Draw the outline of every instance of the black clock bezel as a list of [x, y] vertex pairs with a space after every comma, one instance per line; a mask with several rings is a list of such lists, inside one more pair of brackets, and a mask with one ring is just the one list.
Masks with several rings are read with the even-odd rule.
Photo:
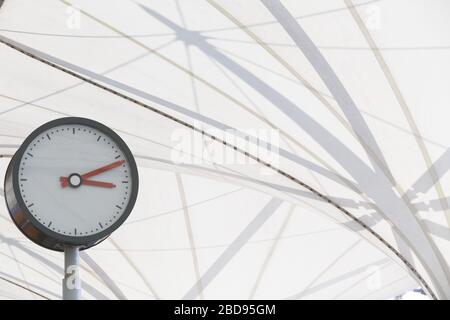
[[[39, 245], [57, 251], [64, 251], [64, 246], [76, 246], [85, 249], [93, 246], [99, 243], [105, 239], [124, 223], [130, 214], [135, 204], [138, 195], [139, 181], [137, 166], [134, 157], [126, 144], [118, 134], [108, 127], [96, 121], [90, 119], [78, 117], [66, 117], [50, 121], [42, 125], [33, 131], [24, 141], [12, 158], [8, 167], [4, 185], [6, 203], [11, 217], [16, 225], [26, 237]], [[74, 236], [61, 234], [51, 230], [38, 221], [28, 209], [20, 193], [19, 170], [21, 160], [30, 143], [37, 137], [44, 132], [50, 129], [62, 125], [83, 125], [98, 130], [113, 140], [118, 146], [123, 153], [130, 168], [131, 183], [130, 198], [128, 203], [119, 219], [96, 234], [84, 236]]]

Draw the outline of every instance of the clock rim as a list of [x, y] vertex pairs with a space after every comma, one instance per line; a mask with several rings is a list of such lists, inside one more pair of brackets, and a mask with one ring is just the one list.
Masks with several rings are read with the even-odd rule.
[[[36, 128], [23, 142], [12, 158], [10, 163], [11, 167], [11, 175], [13, 194], [19, 207], [31, 224], [47, 238], [41, 242], [52, 242], [54, 246], [44, 245], [29, 236], [20, 226], [16, 225], [27, 238], [40, 245], [58, 251], [63, 251], [58, 247], [71, 246], [78, 246], [85, 249], [95, 245], [102, 241], [112, 234], [115, 230], [121, 226], [125, 220], [129, 217], [137, 199], [139, 183], [139, 179], [137, 167], [133, 154], [127, 145], [119, 135], [110, 128], [99, 122], [91, 119], [79, 117], [65, 117], [50, 121]], [[30, 144], [34, 139], [44, 132], [57, 126], [66, 125], [82, 125], [91, 127], [103, 133], [113, 140], [124, 154], [130, 167], [131, 185], [130, 199], [121, 216], [113, 223], [99, 232], [91, 235], [83, 236], [73, 236], [60, 234], [49, 229], [36, 219], [28, 209], [24, 201], [20, 192], [19, 181], [19, 169], [22, 157]], [[12, 219], [15, 221], [14, 217], [8, 204], [7, 207]]]

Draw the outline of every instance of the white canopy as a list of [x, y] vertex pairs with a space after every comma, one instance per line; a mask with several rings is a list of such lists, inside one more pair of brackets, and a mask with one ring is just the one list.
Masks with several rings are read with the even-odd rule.
[[[281, 1], [193, 0], [189, 1], [113, 0], [5, 0], [0, 9], [0, 166], [3, 177], [11, 156], [29, 133], [48, 120], [68, 116], [80, 116], [95, 119], [113, 128], [129, 145], [139, 165], [140, 191], [136, 207], [128, 220], [108, 240], [82, 253], [83, 299], [386, 299], [419, 286], [434, 298], [450, 298], [450, 210], [447, 189], [450, 185], [450, 131], [449, 126], [450, 84], [450, 3], [445, 0], [363, 0]], [[0, 299], [60, 299], [63, 254], [40, 248], [22, 235], [11, 220], [4, 203], [0, 207]]]

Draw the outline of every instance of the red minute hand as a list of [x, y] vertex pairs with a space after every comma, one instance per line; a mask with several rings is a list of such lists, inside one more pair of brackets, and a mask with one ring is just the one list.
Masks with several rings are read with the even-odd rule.
[[80, 177], [84, 180], [94, 176], [98, 175], [102, 173], [113, 169], [120, 166], [121, 165], [126, 162], [123, 160], [119, 160], [121, 161], [117, 161], [105, 166], [94, 170], [84, 174]]

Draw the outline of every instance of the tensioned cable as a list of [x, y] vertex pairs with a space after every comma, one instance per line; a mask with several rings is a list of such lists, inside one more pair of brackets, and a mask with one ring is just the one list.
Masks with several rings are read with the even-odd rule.
[[425, 280], [411, 263], [396, 249], [380, 235], [369, 227], [366, 223], [359, 219], [347, 210], [337, 203], [321, 193], [312, 187], [291, 175], [254, 155], [218, 137], [192, 125], [150, 105], [119, 92], [115, 90], [83, 76], [66, 68], [40, 57], [21, 48], [7, 41], [3, 38], [0, 38], [0, 42], [9, 47], [33, 59], [41, 62], [49, 66], [72, 76], [101, 89], [153, 112], [162, 116], [194, 131], [202, 134], [202, 136], [207, 137], [224, 145], [274, 171], [306, 189], [321, 199], [333, 206], [345, 215], [356, 222], [384, 245], [397, 257], [401, 260], [428, 292], [433, 299], [437, 300], [437, 297]]
[[[12, 285], [16, 286], [22, 289], [30, 292], [36, 295], [41, 297], [42, 298], [47, 300], [51, 300], [51, 299], [41, 294], [34, 290], [28, 288], [11, 280], [8, 279], [1, 276], [0, 275], [0, 280], [2, 280], [6, 282], [11, 284]], [[1, 1], [3, 0], [0, 0], [0, 7], [1, 5]]]
[[[144, 34], [138, 34], [116, 35], [82, 35], [66, 34], [48, 33], [31, 31], [21, 30], [4, 29], [0, 29], [0, 31], [23, 34], [41, 36], [59, 37], [78, 38], [108, 39], [121, 38], [139, 38], [158, 37], [171, 36], [175, 33]], [[346, 10], [348, 7], [340, 7], [334, 9], [312, 13], [296, 17], [296, 19], [301, 19], [310, 18], [337, 12]], [[218, 29], [200, 30], [193, 30], [201, 33], [209, 33], [232, 30], [235, 28], [216, 28]], [[274, 24], [277, 22], [275, 21], [267, 21], [267, 22], [248, 24], [246, 27], [250, 28]], [[382, 0], [371, 0], [362, 3], [354, 4], [353, 7], [357, 8], [357, 7], [369, 5], [369, 4], [381, 1]], [[5, 0], [0, 0], [0, 8], [4, 1]]]

